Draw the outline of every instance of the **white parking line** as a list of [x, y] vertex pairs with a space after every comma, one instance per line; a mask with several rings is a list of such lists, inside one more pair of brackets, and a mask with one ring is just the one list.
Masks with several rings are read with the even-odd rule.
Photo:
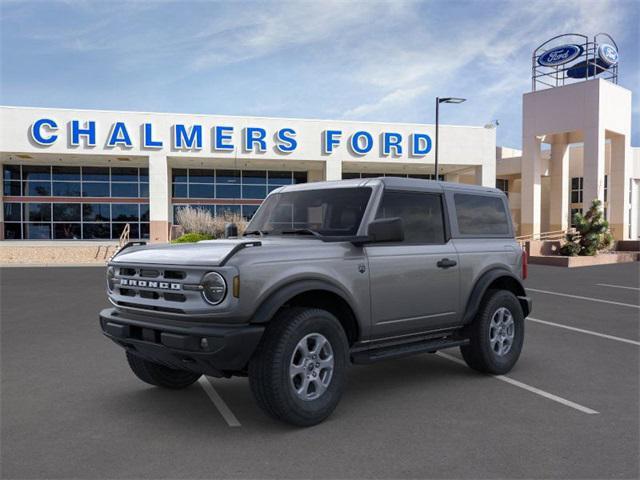
[[556, 327], [578, 332], [596, 336], [625, 343], [628, 343], [633, 345], [640, 346], [640, 342], [620, 337], [613, 336], [592, 331], [578, 328], [556, 323], [533, 318], [527, 316], [527, 320], [538, 323]]
[[229, 427], [240, 427], [241, 424], [227, 405], [214, 388], [209, 379], [204, 374], [198, 381], [226, 422]]
[[628, 307], [640, 309], [640, 305], [630, 304], [601, 299], [581, 296], [561, 293], [531, 288], [526, 288], [527, 291], [529, 291], [547, 294], [566, 297], [571, 298], [596, 302]]
[[[504, 375], [492, 375], [493, 378], [497, 379], [528, 391], [566, 406], [574, 409], [586, 414], [599, 414], [599, 412], [589, 408], [563, 398], [513, 379]], [[451, 355], [440, 352], [437, 352], [436, 355], [462, 365], [466, 366], [466, 362]]]
[[601, 283], [597, 283], [596, 286], [602, 286], [614, 288], [627, 289], [631, 290], [640, 291], [640, 288], [636, 287], [625, 286], [619, 285], [609, 284]]

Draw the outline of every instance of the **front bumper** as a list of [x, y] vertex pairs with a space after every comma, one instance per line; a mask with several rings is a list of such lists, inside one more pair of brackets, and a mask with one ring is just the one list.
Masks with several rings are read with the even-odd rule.
[[160, 322], [153, 318], [123, 313], [114, 308], [107, 308], [99, 313], [101, 329], [106, 336], [133, 354], [140, 356], [150, 361], [176, 369], [188, 370], [213, 376], [226, 376], [244, 371], [264, 332], [264, 326], [247, 324], [238, 326], [204, 325], [200, 322]]

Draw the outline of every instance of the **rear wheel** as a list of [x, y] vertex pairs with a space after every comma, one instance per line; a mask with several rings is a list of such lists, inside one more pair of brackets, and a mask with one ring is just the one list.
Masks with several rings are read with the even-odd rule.
[[469, 327], [470, 344], [461, 347], [461, 353], [468, 366], [483, 373], [504, 374], [510, 371], [517, 361], [522, 349], [524, 338], [524, 318], [521, 306], [515, 295], [509, 291], [503, 290], [493, 290], [488, 292], [473, 323]]
[[292, 308], [281, 311], [270, 323], [258, 348], [249, 365], [249, 379], [252, 391], [260, 407], [269, 415], [279, 420], [299, 426], [309, 426], [319, 423], [329, 416], [335, 408], [344, 389], [348, 349], [347, 337], [339, 321], [330, 312], [313, 308]]
[[127, 361], [131, 369], [138, 378], [144, 382], [156, 386], [173, 389], [180, 389], [188, 387], [200, 378], [201, 374], [194, 373], [189, 371], [177, 370], [158, 364], [151, 362], [133, 354], [126, 352]]

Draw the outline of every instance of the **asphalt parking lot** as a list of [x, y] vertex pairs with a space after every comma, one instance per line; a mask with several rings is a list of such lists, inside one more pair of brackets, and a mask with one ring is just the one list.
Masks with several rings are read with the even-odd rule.
[[532, 319], [528, 320], [524, 352], [507, 379], [480, 375], [458, 363], [458, 350], [351, 368], [347, 391], [335, 413], [325, 423], [309, 429], [297, 429], [271, 421], [255, 405], [245, 378], [217, 379], [176, 392], [153, 388], [137, 380], [129, 370], [122, 350], [101, 335], [96, 313], [106, 305], [103, 268], [1, 268], [1, 478], [548, 478], [638, 478], [640, 441], [640, 269], [637, 263], [575, 269], [531, 266], [527, 286], [534, 301]]

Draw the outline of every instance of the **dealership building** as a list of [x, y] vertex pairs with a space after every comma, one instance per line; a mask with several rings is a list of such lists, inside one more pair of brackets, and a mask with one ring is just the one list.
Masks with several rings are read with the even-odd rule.
[[[0, 140], [0, 162], [3, 169], [1, 235], [3, 239], [117, 239], [127, 223], [131, 226], [131, 237], [160, 242], [167, 240], [176, 209], [188, 205], [207, 209], [216, 216], [230, 211], [250, 218], [268, 193], [279, 186], [295, 183], [388, 175], [432, 179], [434, 172], [434, 125], [395, 124], [267, 118], [10, 107], [1, 107], [2, 133]], [[440, 179], [495, 186], [495, 130], [491, 128], [441, 125], [439, 129]]]
[[438, 179], [501, 188], [509, 197], [513, 221], [520, 236], [570, 229], [573, 213], [586, 210], [594, 199], [601, 199], [615, 239], [637, 239], [640, 235], [640, 150], [631, 146], [631, 91], [617, 85], [617, 50], [613, 51], [612, 41], [581, 36], [569, 44], [545, 43], [533, 53], [532, 91], [523, 95], [523, 150], [496, 147], [495, 125], [477, 126], [440, 125], [437, 134], [435, 125], [366, 122], [15, 107], [0, 107], [0, 164], [2, 171], [0, 221], [0, 240], [114, 240], [130, 225], [130, 237], [159, 243], [169, 240], [176, 211], [187, 204], [209, 210], [214, 216], [230, 212], [250, 218], [268, 193], [279, 186], [296, 183], [383, 176], [398, 176], [433, 179], [437, 137]]

